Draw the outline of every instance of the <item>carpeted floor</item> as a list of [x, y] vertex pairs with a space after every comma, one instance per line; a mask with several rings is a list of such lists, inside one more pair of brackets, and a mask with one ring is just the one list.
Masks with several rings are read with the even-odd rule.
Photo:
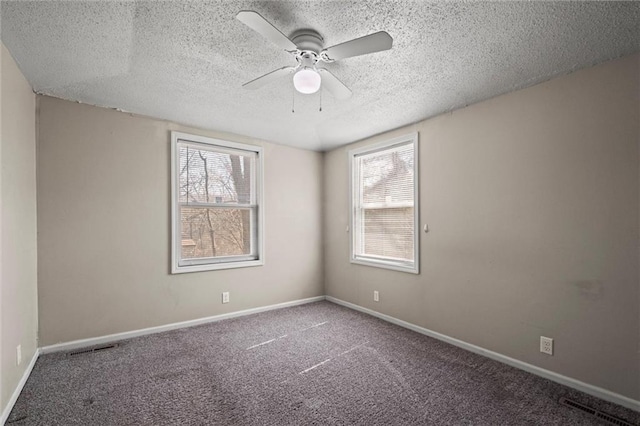
[[601, 421], [558, 403], [559, 396], [566, 396], [615, 415], [635, 424], [640, 424], [640, 414], [605, 402], [530, 374], [422, 335], [328, 302], [319, 302], [123, 341], [113, 349], [71, 356], [63, 352], [41, 356], [8, 420], [8, 425], [303, 425], [315, 424], [404, 425], [604, 425]]

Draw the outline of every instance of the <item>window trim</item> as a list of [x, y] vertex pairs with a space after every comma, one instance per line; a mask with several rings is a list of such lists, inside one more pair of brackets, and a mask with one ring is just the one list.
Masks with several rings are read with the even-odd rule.
[[[175, 274], [206, 271], [258, 266], [264, 265], [265, 252], [264, 247], [264, 184], [263, 149], [259, 146], [240, 143], [175, 131], [171, 131], [171, 179], [171, 234], [170, 238], [171, 250], [171, 274]], [[179, 142], [198, 144], [211, 145], [224, 149], [245, 150], [256, 154], [255, 186], [256, 218], [257, 231], [255, 234], [256, 242], [257, 259], [241, 260], [242, 256], [233, 256], [233, 261], [220, 261], [207, 263], [205, 259], [195, 261], [189, 265], [180, 265], [181, 239], [177, 233], [179, 229], [177, 221], [180, 217], [178, 198], [179, 177], [177, 174], [179, 157], [177, 148]]]
[[[350, 263], [375, 267], [416, 274], [420, 274], [420, 258], [419, 254], [420, 238], [419, 225], [420, 221], [419, 208], [419, 154], [418, 131], [388, 140], [348, 150], [349, 182], [349, 195], [350, 227], [351, 235], [349, 239], [350, 243]], [[356, 157], [381, 151], [406, 143], [412, 143], [414, 150], [414, 162], [413, 166], [414, 180], [414, 257], [413, 263], [383, 259], [376, 259], [372, 256], [368, 257], [356, 256], [355, 252], [356, 244], [356, 211], [358, 204], [355, 198], [358, 194], [355, 186], [358, 181], [356, 174], [358, 169], [355, 165]]]

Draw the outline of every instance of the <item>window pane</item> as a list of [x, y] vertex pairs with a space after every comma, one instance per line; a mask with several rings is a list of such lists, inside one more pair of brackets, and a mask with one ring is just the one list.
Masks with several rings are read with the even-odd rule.
[[412, 203], [414, 195], [414, 181], [413, 171], [414, 151], [413, 144], [406, 144], [401, 146], [374, 153], [359, 156], [360, 166], [360, 179], [362, 203], [367, 204], [392, 205], [396, 203]]
[[179, 162], [179, 202], [184, 203], [193, 202], [206, 203], [255, 204], [255, 196], [252, 192], [252, 181], [255, 168], [256, 154], [243, 151], [239, 151], [224, 149], [210, 149], [194, 147], [194, 145], [178, 144]]
[[251, 248], [253, 221], [252, 209], [206, 208], [180, 207], [181, 219], [181, 259], [188, 259], [207, 258], [225, 256], [239, 256], [252, 254]]
[[262, 184], [260, 180], [262, 167], [262, 149], [256, 146], [175, 132], [171, 132], [172, 150], [172, 260], [171, 273], [179, 273], [215, 270], [262, 265], [262, 214], [258, 214], [262, 200]]
[[375, 256], [406, 260], [409, 261], [414, 261], [414, 210], [412, 206], [405, 208], [368, 209], [364, 211], [363, 242], [363, 255]]
[[419, 273], [416, 220], [417, 208], [415, 197], [418, 188], [415, 174], [416, 166], [417, 134], [390, 141], [384, 145], [377, 145], [370, 148], [360, 148], [351, 153], [352, 162], [353, 212], [352, 262], [411, 272]]

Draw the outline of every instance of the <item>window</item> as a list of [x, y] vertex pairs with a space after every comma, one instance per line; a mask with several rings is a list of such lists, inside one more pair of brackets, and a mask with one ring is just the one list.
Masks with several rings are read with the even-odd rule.
[[351, 204], [352, 217], [351, 262], [415, 273], [419, 273], [418, 214], [418, 135], [416, 133], [379, 144], [356, 149], [349, 152], [351, 172]]
[[172, 273], [190, 272], [263, 265], [262, 243], [262, 152], [260, 147], [235, 143], [176, 132], [172, 132]]

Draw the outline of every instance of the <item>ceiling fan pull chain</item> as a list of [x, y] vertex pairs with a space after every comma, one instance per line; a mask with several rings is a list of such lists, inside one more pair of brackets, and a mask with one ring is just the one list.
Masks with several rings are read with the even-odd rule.
[[321, 87], [320, 94], [320, 101], [319, 112], [322, 112], [322, 93], [323, 91]]
[[292, 92], [292, 113], [295, 113], [295, 91], [297, 90], [293, 89]]

